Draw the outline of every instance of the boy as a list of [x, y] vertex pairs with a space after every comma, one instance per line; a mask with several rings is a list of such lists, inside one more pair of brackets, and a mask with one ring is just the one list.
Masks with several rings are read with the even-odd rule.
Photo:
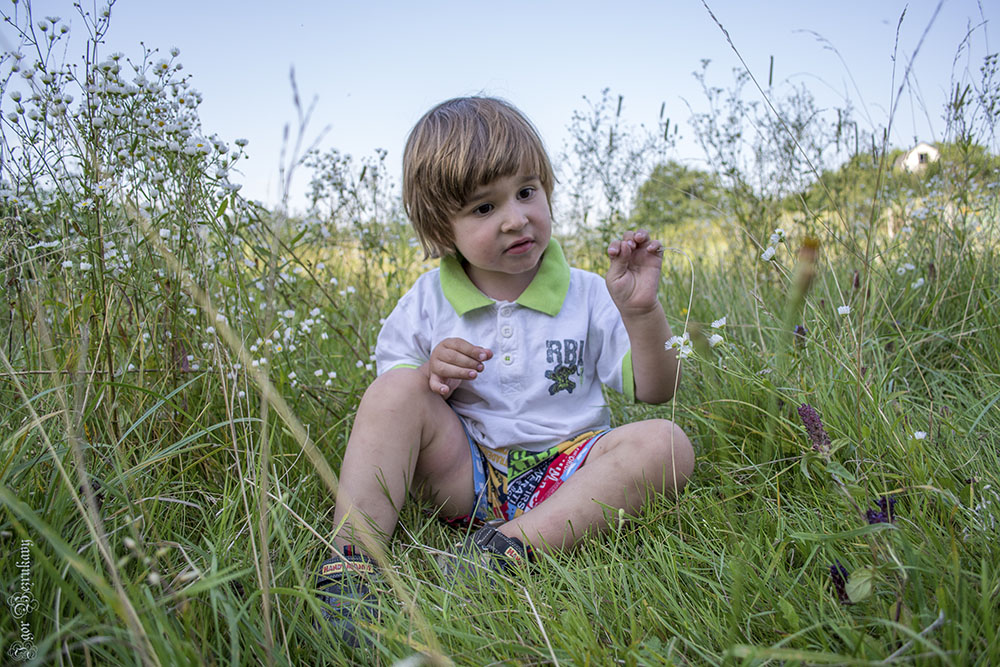
[[610, 416], [601, 392], [602, 383], [648, 404], [671, 400], [679, 372], [676, 353], [663, 345], [672, 335], [657, 296], [663, 248], [644, 231], [627, 232], [607, 248], [611, 266], [605, 279], [568, 266], [559, 245], [551, 237], [552, 168], [536, 130], [520, 112], [502, 100], [475, 97], [448, 100], [429, 111], [412, 129], [404, 152], [403, 193], [405, 209], [428, 255], [442, 257], [441, 266], [420, 277], [386, 320], [376, 343], [377, 378], [363, 396], [345, 454], [335, 512], [336, 544], [343, 552], [323, 564], [318, 585], [333, 610], [323, 613], [346, 642], [357, 643], [352, 619], [363, 612], [375, 564], [362, 553], [364, 540], [388, 540], [408, 492], [420, 493], [448, 517], [488, 523], [474, 532], [460, 549], [460, 568], [471, 562], [502, 571], [527, 559], [532, 550], [570, 549], [584, 534], [606, 528], [605, 505], [635, 513], [650, 493], [678, 492], [692, 472], [694, 456], [690, 441], [673, 422], [653, 419], [609, 429]]

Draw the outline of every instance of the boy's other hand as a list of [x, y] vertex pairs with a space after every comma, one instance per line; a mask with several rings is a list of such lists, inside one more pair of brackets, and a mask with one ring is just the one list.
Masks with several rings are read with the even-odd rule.
[[427, 368], [430, 390], [447, 399], [462, 381], [475, 379], [484, 369], [484, 362], [492, 358], [493, 354], [491, 350], [475, 345], [461, 338], [450, 338], [442, 340], [433, 350]]
[[620, 240], [611, 241], [607, 250], [611, 265], [605, 278], [610, 294], [623, 315], [635, 313], [640, 314], [650, 311], [658, 304], [657, 295], [661, 273], [663, 246], [659, 241], [651, 239], [647, 230], [640, 229], [636, 231], [627, 231]]

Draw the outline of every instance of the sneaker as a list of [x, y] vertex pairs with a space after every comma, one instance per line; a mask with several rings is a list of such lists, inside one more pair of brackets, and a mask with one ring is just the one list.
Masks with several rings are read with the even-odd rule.
[[321, 563], [316, 586], [319, 591], [323, 617], [337, 636], [350, 646], [357, 647], [361, 645], [355, 621], [373, 622], [376, 618], [376, 613], [371, 607], [374, 597], [369, 586], [379, 580], [378, 568], [375, 562], [349, 545], [344, 547], [344, 553]]
[[461, 543], [455, 545], [455, 553], [440, 556], [438, 562], [444, 576], [453, 580], [456, 576], [471, 573], [478, 569], [497, 574], [512, 574], [515, 570], [531, 560], [530, 548], [526, 547], [519, 539], [507, 536], [497, 531], [494, 525], [487, 524], [471, 534]]

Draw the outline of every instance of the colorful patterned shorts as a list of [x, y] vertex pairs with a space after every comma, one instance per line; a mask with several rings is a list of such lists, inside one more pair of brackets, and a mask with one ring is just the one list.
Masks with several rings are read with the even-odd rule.
[[522, 514], [545, 500], [575, 472], [582, 466], [594, 445], [608, 430], [588, 432], [541, 452], [510, 450], [506, 452], [506, 473], [490, 463], [490, 457], [503, 456], [503, 452], [497, 452], [481, 447], [466, 433], [472, 455], [476, 504], [471, 516], [446, 520], [454, 524], [478, 523], [494, 519], [510, 520]]

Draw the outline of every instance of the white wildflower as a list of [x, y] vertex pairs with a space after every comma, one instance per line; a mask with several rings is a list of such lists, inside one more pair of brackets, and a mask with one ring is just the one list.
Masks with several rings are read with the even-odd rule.
[[765, 261], [771, 261], [775, 254], [776, 250], [774, 246], [769, 246], [763, 251], [761, 255], [761, 259]]
[[688, 331], [681, 336], [672, 336], [665, 344], [665, 349], [672, 349], [677, 350], [679, 359], [683, 359], [687, 357], [693, 352], [693, 349]]
[[708, 342], [710, 347], [714, 348], [719, 344], [723, 342], [723, 337], [718, 334], [714, 334], [708, 338]]
[[922, 276], [915, 281], [911, 284], [911, 288], [913, 289], [917, 289], [923, 286], [925, 282], [925, 280]]
[[917, 430], [912, 435], [912, 439], [917, 440], [923, 440], [927, 438], [927, 432]]
[[716, 320], [711, 323], [711, 327], [716, 329], [720, 329], [726, 326], [727, 321], [725, 315], [719, 319]]
[[851, 307], [848, 305], [842, 305], [837, 308], [837, 310], [838, 314], [843, 315], [848, 315], [851, 311]]
[[782, 243], [786, 241], [786, 234], [783, 228], [776, 228], [769, 238], [769, 243], [771, 246], [775, 246], [779, 243]]

